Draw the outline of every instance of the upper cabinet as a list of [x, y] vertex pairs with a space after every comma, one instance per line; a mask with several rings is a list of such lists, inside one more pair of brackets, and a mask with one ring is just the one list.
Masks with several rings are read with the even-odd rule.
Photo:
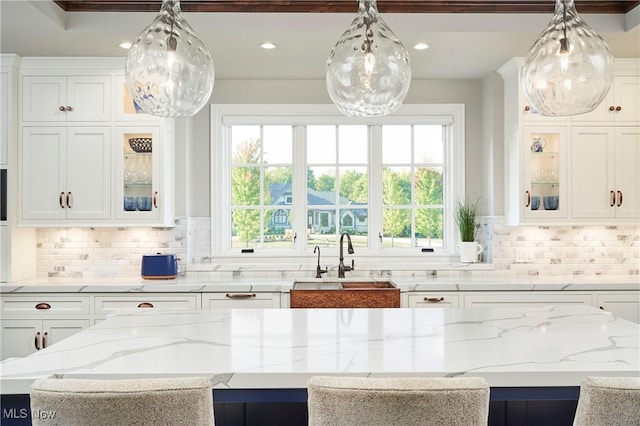
[[8, 161], [9, 131], [7, 124], [9, 123], [9, 91], [10, 87], [9, 78], [9, 73], [3, 70], [0, 74], [0, 123], [2, 124], [0, 127], [0, 165], [6, 166]]
[[19, 221], [22, 226], [174, 226], [173, 191], [173, 120], [153, 117], [141, 112], [129, 96], [123, 78], [124, 60], [120, 58], [23, 58], [20, 71], [21, 93], [21, 138], [18, 151], [21, 167], [19, 201], [20, 208]]
[[504, 81], [505, 135], [505, 220], [507, 224], [593, 224], [638, 222], [640, 206], [640, 139], [638, 133], [640, 122], [640, 61], [633, 59], [616, 60], [614, 84], [605, 101], [592, 113], [567, 117], [546, 117], [536, 113], [532, 107], [526, 104], [520, 85], [520, 70], [523, 62], [522, 58], [514, 58], [498, 70]]
[[22, 122], [74, 122], [111, 121], [111, 75], [97, 76], [34, 76], [30, 75], [22, 77]]

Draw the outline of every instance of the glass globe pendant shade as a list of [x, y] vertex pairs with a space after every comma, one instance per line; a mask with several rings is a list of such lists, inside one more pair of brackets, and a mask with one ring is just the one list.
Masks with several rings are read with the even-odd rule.
[[594, 110], [606, 96], [612, 84], [613, 72], [613, 58], [605, 41], [587, 25], [577, 12], [573, 0], [556, 0], [555, 13], [549, 25], [541, 34], [530, 50], [525, 60], [521, 75], [523, 92], [528, 104], [539, 113], [546, 116], [565, 116], [582, 114]]
[[130, 49], [126, 60], [125, 69], [126, 84], [135, 103], [145, 113], [161, 117], [181, 117], [192, 116], [202, 109], [209, 99], [212, 92], [214, 81], [214, 67], [211, 55], [205, 46], [185, 20], [181, 12], [179, 0], [163, 0], [160, 11], [152, 23], [142, 31], [137, 40]]
[[347, 116], [360, 117], [373, 117], [391, 114], [401, 105], [408, 91], [411, 78], [411, 70], [408, 52], [398, 38], [378, 14], [375, 0], [360, 0], [356, 17], [331, 51], [327, 62], [326, 83], [329, 96], [338, 109]]

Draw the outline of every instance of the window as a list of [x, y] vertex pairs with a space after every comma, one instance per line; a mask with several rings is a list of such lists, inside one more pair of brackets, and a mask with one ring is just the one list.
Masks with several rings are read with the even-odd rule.
[[392, 116], [366, 120], [344, 117], [331, 105], [220, 105], [212, 108], [212, 249], [215, 256], [232, 256], [249, 247], [260, 256], [305, 255], [316, 246], [336, 248], [341, 233], [348, 232], [359, 255], [420, 256], [422, 247], [431, 247], [444, 256], [452, 253], [457, 233], [451, 213], [456, 200], [464, 191], [464, 107], [460, 105], [404, 105]]

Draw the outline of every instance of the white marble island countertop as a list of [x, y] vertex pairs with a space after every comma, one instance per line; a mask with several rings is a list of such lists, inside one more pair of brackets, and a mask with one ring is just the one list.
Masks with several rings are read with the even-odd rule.
[[0, 365], [2, 394], [28, 393], [28, 387], [35, 378], [56, 375], [60, 377], [123, 378], [204, 375], [210, 377], [215, 389], [261, 389], [306, 388], [307, 379], [316, 374], [349, 375], [378, 377], [455, 376], [480, 376], [486, 378], [492, 387], [537, 387], [576, 386], [587, 376], [640, 376], [640, 325], [616, 318], [598, 309], [582, 306], [464, 309], [236, 309], [232, 310], [170, 311], [152, 310], [119, 313], [98, 324], [27, 357], [7, 360]]

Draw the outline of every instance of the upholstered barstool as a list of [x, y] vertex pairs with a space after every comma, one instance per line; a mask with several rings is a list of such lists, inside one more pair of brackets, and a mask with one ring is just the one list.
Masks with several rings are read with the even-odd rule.
[[466, 426], [487, 424], [489, 403], [489, 385], [483, 378], [368, 378], [315, 376], [311, 378], [308, 384], [308, 398], [309, 426], [326, 425], [403, 425]]
[[640, 425], [640, 377], [588, 377], [581, 382], [579, 399], [573, 426], [621, 426]]
[[214, 425], [213, 401], [211, 384], [208, 379], [201, 377], [175, 378], [120, 380], [50, 379], [37, 380], [32, 384], [30, 393], [33, 425], [60, 425], [71, 426], [90, 425], [113, 426], [136, 425]]

